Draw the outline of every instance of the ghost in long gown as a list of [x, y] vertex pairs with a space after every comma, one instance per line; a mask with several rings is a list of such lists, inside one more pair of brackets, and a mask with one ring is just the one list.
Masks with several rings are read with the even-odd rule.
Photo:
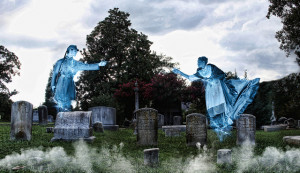
[[218, 136], [221, 141], [223, 140], [224, 136], [229, 134], [232, 127], [233, 121], [239, 117], [239, 115], [243, 113], [246, 108], [253, 100], [257, 92], [259, 85], [259, 77], [253, 80], [239, 79], [226, 79], [226, 74], [216, 66], [212, 64], [207, 64], [207, 57], [200, 57], [198, 60], [198, 65], [199, 67], [194, 75], [187, 75], [183, 73], [176, 69], [173, 70], [174, 73], [180, 74], [185, 77], [192, 81], [199, 80], [203, 81], [205, 88], [205, 96], [206, 102], [207, 114], [210, 120], [210, 126], [217, 132]]

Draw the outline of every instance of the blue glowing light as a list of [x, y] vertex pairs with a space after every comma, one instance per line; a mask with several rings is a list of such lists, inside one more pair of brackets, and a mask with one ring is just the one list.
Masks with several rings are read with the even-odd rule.
[[259, 77], [253, 80], [239, 79], [226, 79], [226, 74], [216, 66], [212, 64], [207, 64], [207, 57], [198, 57], [198, 67], [197, 72], [193, 75], [188, 75], [184, 73], [177, 69], [173, 69], [173, 72], [182, 76], [192, 81], [200, 80], [204, 83], [205, 89], [205, 94], [207, 113], [208, 117], [210, 120], [210, 125], [214, 130], [217, 134], [221, 142], [227, 135], [229, 135], [232, 128], [233, 120], [235, 120], [243, 113], [246, 108], [253, 100], [257, 92], [259, 85]]
[[102, 61], [99, 63], [92, 64], [88, 64], [78, 61], [74, 60], [73, 57], [76, 56], [78, 50], [76, 45], [70, 45], [67, 49], [64, 58], [61, 59], [57, 61], [54, 67], [52, 76], [51, 87], [54, 94], [54, 101], [55, 101], [57, 105], [56, 105], [58, 112], [64, 112], [71, 111], [71, 101], [76, 99], [76, 95], [75, 88], [75, 84], [73, 79], [76, 74], [78, 71], [87, 70], [99, 70], [100, 66], [104, 66], [106, 65], [106, 61]]

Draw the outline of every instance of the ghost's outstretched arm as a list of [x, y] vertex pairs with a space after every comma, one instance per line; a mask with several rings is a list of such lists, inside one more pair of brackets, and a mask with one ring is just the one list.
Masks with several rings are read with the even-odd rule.
[[172, 70], [173, 73], [178, 74], [186, 78], [191, 81], [195, 81], [200, 79], [202, 79], [194, 75], [188, 75], [175, 68]]

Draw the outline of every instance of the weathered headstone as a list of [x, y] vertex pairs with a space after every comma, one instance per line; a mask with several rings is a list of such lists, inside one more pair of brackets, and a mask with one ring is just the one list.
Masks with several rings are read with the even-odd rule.
[[180, 129], [172, 128], [168, 128], [170, 129], [166, 129], [165, 132], [165, 136], [168, 137], [176, 137], [180, 136], [180, 131], [181, 133]]
[[39, 123], [39, 125], [47, 125], [48, 123], [48, 113], [47, 106], [43, 105], [42, 105], [38, 107]]
[[237, 137], [236, 144], [239, 145], [243, 144], [244, 142], [249, 141], [250, 144], [255, 144], [255, 140], [256, 124], [256, 117], [250, 114], [241, 114], [239, 118], [238, 118], [236, 122], [237, 126]]
[[206, 116], [202, 114], [197, 113], [193, 113], [186, 116], [186, 140], [187, 146], [196, 146], [196, 143], [200, 142], [201, 146], [205, 145], [207, 141], [207, 135], [206, 120]]
[[181, 125], [182, 123], [181, 124], [182, 118], [181, 116], [174, 116], [173, 119], [173, 125]]
[[145, 149], [144, 152], [144, 165], [151, 166], [151, 167], [158, 166], [159, 162], [159, 148], [152, 148], [150, 149]]
[[93, 124], [97, 122], [101, 122], [105, 130], [118, 130], [120, 126], [116, 125], [116, 109], [111, 107], [99, 106], [98, 106], [96, 107], [89, 108], [89, 111], [92, 111], [92, 124]]
[[13, 140], [31, 140], [32, 134], [32, 119], [33, 113], [32, 115], [33, 106], [31, 103], [24, 101], [17, 101], [12, 104], [11, 113], [11, 128], [10, 139]]
[[229, 149], [219, 149], [217, 153], [217, 163], [220, 164], [231, 164], [232, 162], [231, 150]]
[[161, 129], [164, 124], [164, 115], [160, 114], [158, 114], [158, 128]]
[[297, 124], [298, 128], [300, 128], [300, 120], [296, 121], [298, 122], [298, 126]]
[[48, 115], [48, 122], [50, 123], [54, 122], [54, 119], [52, 115]]
[[137, 119], [137, 144], [140, 145], [144, 146], [153, 145], [157, 145], [158, 135], [158, 115], [157, 110], [150, 108], [141, 108], [143, 109], [139, 109], [134, 112], [135, 116]]
[[82, 111], [78, 111], [74, 112], [58, 112], [56, 120], [54, 130], [54, 136], [51, 140], [51, 141], [60, 140], [72, 141], [73, 140], [83, 139], [87, 141], [92, 141], [95, 137], [91, 135], [93, 131], [92, 127], [91, 118], [92, 114], [91, 111], [86, 112]]
[[39, 122], [38, 110], [33, 110], [33, 122]]
[[101, 122], [97, 122], [92, 125], [93, 126], [93, 130], [96, 132], [100, 132], [103, 133], [104, 131], [103, 126]]

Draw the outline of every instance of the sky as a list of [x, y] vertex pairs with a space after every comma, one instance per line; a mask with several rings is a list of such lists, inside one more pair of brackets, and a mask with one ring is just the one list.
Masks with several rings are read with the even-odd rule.
[[[275, 37], [275, 33], [283, 27], [279, 18], [273, 16], [269, 19], [266, 18], [269, 4], [268, 0], [142, 0], [0, 0], [0, 43], [19, 57], [21, 64], [20, 76], [13, 77], [13, 82], [7, 84], [10, 90], [16, 89], [19, 93], [12, 97], [13, 101], [25, 100], [31, 102], [36, 108], [44, 102], [46, 86], [50, 71], [54, 63], [63, 56], [68, 45], [75, 44], [81, 50], [85, 48], [86, 38], [98, 23], [108, 16], [108, 10], [116, 7], [130, 14], [131, 27], [147, 35], [149, 40], [153, 42], [151, 49], [157, 53], [172, 57], [174, 62], [178, 62], [180, 70], [188, 74], [194, 74], [197, 68], [197, 57], [204, 56], [208, 57], [208, 62], [216, 65], [225, 72], [234, 71], [242, 78], [246, 69], [249, 79], [259, 78], [263, 81], [269, 81], [279, 79], [291, 73], [299, 72], [299, 67], [295, 62], [295, 54], [286, 59], [285, 53], [278, 48], [280, 44]], [[82, 56], [78, 53], [75, 59], [79, 60]]]

